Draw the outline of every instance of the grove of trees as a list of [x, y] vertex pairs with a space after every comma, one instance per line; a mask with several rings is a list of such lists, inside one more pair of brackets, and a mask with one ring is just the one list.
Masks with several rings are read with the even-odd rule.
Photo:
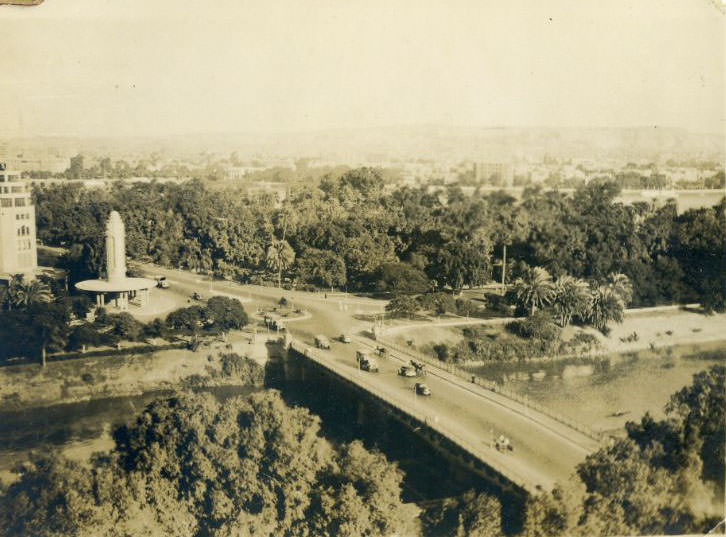
[[[102, 227], [110, 209], [121, 210], [126, 225], [128, 254], [135, 259], [208, 272], [243, 281], [279, 282], [284, 279], [321, 287], [346, 287], [350, 290], [407, 294], [424, 290], [458, 291], [465, 286], [477, 286], [499, 275], [495, 264], [505, 244], [508, 249], [508, 281], [527, 277], [530, 267], [542, 267], [554, 280], [567, 275], [597, 286], [607, 284], [609, 274], [625, 274], [632, 284], [632, 306], [698, 301], [710, 309], [726, 308], [726, 226], [723, 218], [726, 204], [677, 214], [674, 203], [657, 208], [643, 204], [625, 205], [614, 201], [619, 188], [612, 182], [594, 181], [570, 195], [528, 188], [520, 201], [502, 193], [464, 195], [456, 186], [437, 192], [422, 188], [387, 188], [382, 171], [364, 168], [327, 174], [315, 184], [291, 186], [287, 200], [278, 204], [269, 194], [247, 195], [232, 188], [210, 189], [197, 179], [180, 184], [116, 184], [107, 190], [89, 190], [78, 184], [43, 186], [34, 191], [38, 217], [38, 236], [44, 243], [69, 247], [65, 262], [74, 280], [103, 272]], [[531, 304], [536, 308], [548, 302], [548, 290]], [[570, 313], [561, 310], [560, 321], [566, 321]]]
[[277, 392], [269, 391], [226, 400], [223, 405], [210, 394], [185, 394], [155, 401], [145, 408], [130, 426], [123, 426], [114, 432], [115, 448], [94, 457], [90, 465], [81, 465], [56, 454], [39, 458], [24, 467], [21, 478], [0, 493], [0, 535], [9, 536], [63, 537], [88, 535], [123, 537], [158, 535], [226, 537], [242, 535], [279, 536], [346, 535], [369, 536], [410, 535], [415, 528], [416, 509], [401, 503], [402, 473], [380, 453], [366, 450], [359, 441], [335, 446], [321, 436], [319, 419], [304, 408], [288, 408]]

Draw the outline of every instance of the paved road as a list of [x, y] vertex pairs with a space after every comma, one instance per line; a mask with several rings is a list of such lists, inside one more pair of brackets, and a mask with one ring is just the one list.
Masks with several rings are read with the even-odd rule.
[[[408, 360], [389, 350], [386, 358], [379, 359], [380, 373], [358, 371], [355, 356], [356, 350], [374, 344], [356, 336], [350, 345], [333, 340], [331, 349], [318, 352], [328, 360], [330, 367], [343, 374], [357, 378], [362, 385], [367, 384], [391, 398], [424, 415], [453, 435], [476, 447], [492, 464], [503, 465], [533, 488], [538, 485], [549, 490], [555, 483], [567, 480], [579, 462], [598, 445], [589, 438], [545, 416], [481, 387], [468, 384], [441, 371], [430, 371], [425, 380], [434, 394], [430, 397], [416, 396], [412, 388], [419, 379], [402, 377], [397, 374], [398, 368]], [[150, 274], [159, 273], [167, 276], [176, 292], [190, 293], [196, 291], [208, 296], [216, 290], [249, 301], [249, 307], [276, 302], [282, 296], [310, 313], [312, 317], [289, 324], [288, 328], [296, 340], [313, 347], [315, 335], [320, 333], [332, 338], [342, 333], [357, 334], [372, 327], [370, 321], [355, 318], [384, 310], [381, 301], [357, 297], [348, 299], [312, 293], [290, 291], [266, 287], [215, 282], [211, 286], [203, 277], [180, 271], [148, 268]], [[492, 446], [492, 440], [501, 434], [508, 436], [514, 447], [514, 452], [501, 453]]]
[[[326, 359], [325, 365], [364, 386], [371, 383], [386, 398], [427, 417], [429, 423], [436, 423], [454, 438], [476, 448], [484, 461], [507, 468], [532, 490], [538, 485], [548, 490], [557, 482], [563, 482], [569, 478], [578, 463], [583, 461], [586, 455], [597, 448], [596, 442], [545, 416], [537, 415], [532, 411], [503, 397], [454, 378], [442, 372], [429, 371], [425, 378], [406, 378], [397, 374], [399, 367], [408, 361], [389, 349], [385, 358], [377, 358], [380, 370], [377, 374], [358, 370], [355, 358], [356, 349], [368, 349], [373, 357], [372, 349], [358, 337], [351, 345], [333, 341], [330, 350], [313, 351]], [[509, 436], [514, 447], [514, 452], [501, 453], [494, 448], [492, 440], [502, 434]], [[414, 383], [424, 381], [432, 391], [432, 397], [417, 396], [414, 392]], [[302, 342], [312, 347], [314, 342], [309, 337], [301, 337]]]

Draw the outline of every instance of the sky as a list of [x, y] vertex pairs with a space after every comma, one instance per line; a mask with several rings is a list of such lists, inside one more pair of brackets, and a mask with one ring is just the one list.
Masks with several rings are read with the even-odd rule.
[[45, 0], [45, 4], [30, 8], [0, 6], [0, 137], [47, 135], [96, 136], [165, 135], [199, 133], [298, 131], [403, 125], [595, 127], [652, 126], [684, 128], [694, 132], [724, 133], [726, 122], [725, 17], [718, 0], [409, 0], [269, 0], [265, 1], [219, 0], [212, 2], [180, 0]]

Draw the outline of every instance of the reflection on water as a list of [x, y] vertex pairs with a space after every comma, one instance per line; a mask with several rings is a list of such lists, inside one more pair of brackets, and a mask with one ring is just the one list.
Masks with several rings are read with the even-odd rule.
[[474, 372], [527, 396], [554, 410], [600, 430], [620, 433], [625, 422], [638, 419], [647, 411], [656, 416], [663, 416], [663, 409], [671, 394], [691, 383], [694, 374], [716, 364], [726, 364], [726, 347], [719, 351], [685, 356], [668, 350], [655, 353], [650, 351], [605, 357], [587, 358], [549, 362], [515, 363], [500, 363], [470, 368]]
[[[93, 452], [107, 450], [113, 447], [111, 431], [121, 425], [131, 423], [144, 407], [155, 399], [166, 395], [170, 392], [156, 392], [138, 396], [104, 399], [39, 408], [34, 408], [13, 412], [0, 412], [0, 472], [7, 472], [19, 463], [25, 461], [32, 452], [43, 453], [55, 449], [62, 450], [66, 456], [79, 460], [86, 460]], [[206, 390], [223, 399], [238, 395], [245, 395], [259, 389], [247, 386], [225, 386]]]

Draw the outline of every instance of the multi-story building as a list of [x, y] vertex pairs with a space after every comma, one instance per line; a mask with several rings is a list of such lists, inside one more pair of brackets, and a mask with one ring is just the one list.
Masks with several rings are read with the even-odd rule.
[[37, 266], [35, 208], [32, 202], [31, 194], [27, 184], [21, 180], [20, 173], [7, 170], [5, 164], [0, 161], [0, 279], [6, 279], [9, 275], [22, 274], [32, 278]]
[[500, 186], [513, 186], [513, 167], [511, 163], [497, 162], [484, 162], [480, 161], [474, 163], [474, 178], [477, 183], [489, 183], [496, 184]]

